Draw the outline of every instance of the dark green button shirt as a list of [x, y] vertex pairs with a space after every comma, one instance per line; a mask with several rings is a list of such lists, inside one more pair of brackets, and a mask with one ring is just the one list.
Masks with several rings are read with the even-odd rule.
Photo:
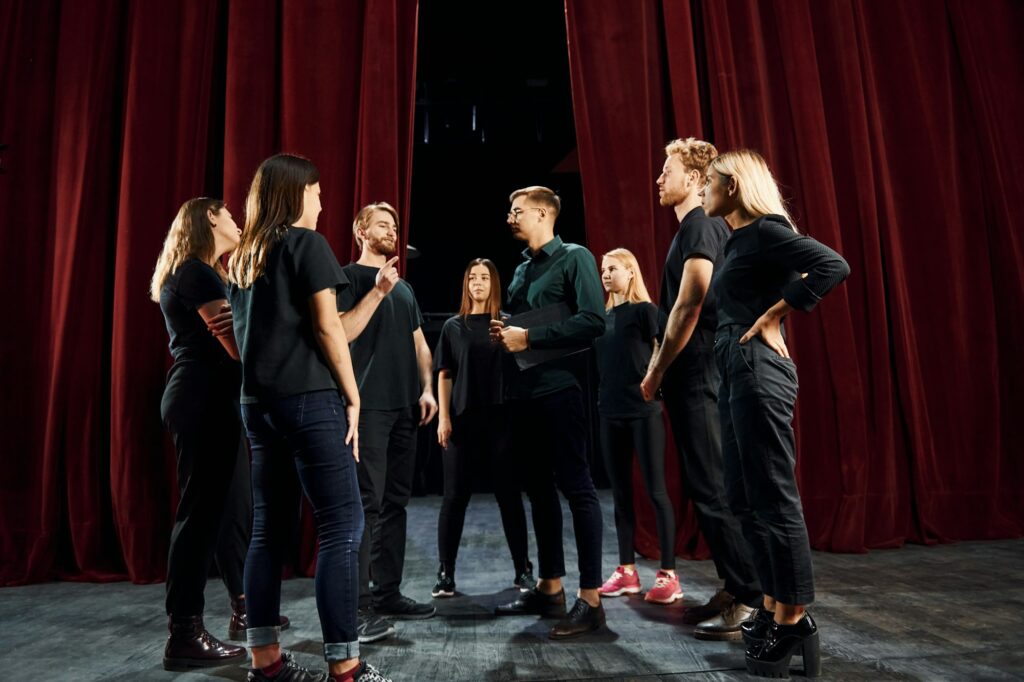
[[[564, 242], [557, 235], [535, 254], [528, 249], [523, 251], [524, 262], [517, 267], [508, 289], [509, 300], [508, 311], [513, 315], [561, 302], [567, 303], [573, 314], [559, 323], [529, 328], [528, 335], [530, 347], [534, 349], [570, 348], [575, 349], [589, 348], [594, 339], [602, 335], [605, 327], [603, 292], [594, 256], [583, 246]], [[523, 372], [512, 368], [508, 389], [510, 398], [531, 398], [579, 385], [566, 357], [537, 365]]]

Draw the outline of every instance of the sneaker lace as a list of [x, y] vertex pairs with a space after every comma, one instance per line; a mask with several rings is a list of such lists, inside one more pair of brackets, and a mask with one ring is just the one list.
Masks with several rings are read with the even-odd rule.
[[383, 676], [380, 671], [368, 663], [364, 663], [364, 668], [362, 673], [356, 679], [362, 682], [391, 682], [391, 680]]
[[666, 574], [659, 574], [656, 578], [654, 587], [661, 588], [665, 587], [670, 584], [673, 580], [673, 576]]

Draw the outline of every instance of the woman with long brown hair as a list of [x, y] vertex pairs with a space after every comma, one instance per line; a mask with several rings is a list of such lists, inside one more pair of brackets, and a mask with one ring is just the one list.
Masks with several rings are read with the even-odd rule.
[[234, 605], [241, 603], [243, 591], [242, 575], [251, 505], [248, 478], [248, 466], [238, 411], [238, 395], [241, 379], [237, 348], [231, 333], [216, 338], [207, 331], [206, 322], [218, 314], [227, 301], [226, 274], [219, 260], [237, 246], [240, 232], [222, 200], [195, 197], [182, 204], [169, 230], [151, 282], [150, 297], [160, 305], [170, 340], [169, 347], [173, 360], [161, 402], [161, 416], [176, 449], [179, 499], [169, 548], [166, 593], [169, 634], [163, 660], [165, 669], [176, 670], [220, 665], [244, 658], [244, 649], [218, 641], [203, 625], [204, 590], [211, 563], [215, 561]]
[[657, 346], [660, 325], [657, 308], [651, 302], [636, 256], [627, 249], [617, 248], [603, 255], [601, 269], [602, 283], [607, 293], [605, 334], [595, 341], [600, 377], [598, 405], [601, 448], [606, 470], [613, 487], [615, 524], [619, 548], [619, 565], [599, 590], [603, 598], [640, 593], [641, 585], [635, 562], [635, 520], [632, 475], [633, 451], [637, 453], [641, 472], [654, 509], [660, 549], [660, 569], [645, 596], [646, 601], [659, 604], [671, 604], [683, 596], [675, 569], [675, 527], [673, 506], [667, 492], [664, 468], [665, 433], [660, 401], [645, 401], [639, 387]]
[[514, 568], [513, 586], [522, 590], [532, 589], [535, 584], [528, 556], [527, 527], [521, 492], [515, 478], [501, 468], [507, 463], [509, 441], [508, 420], [503, 404], [503, 350], [489, 339], [489, 322], [501, 316], [501, 290], [499, 272], [489, 259], [477, 258], [469, 263], [464, 273], [460, 311], [444, 323], [435, 355], [435, 365], [439, 373], [439, 407], [438, 440], [443, 449], [444, 495], [438, 522], [438, 543], [440, 566], [432, 597], [454, 597], [456, 560], [473, 483], [473, 475], [485, 467], [490, 474]]
[[746, 662], [748, 673], [767, 677], [788, 677], [791, 657], [800, 655], [808, 678], [820, 675], [818, 628], [806, 608], [814, 599], [814, 581], [809, 542], [795, 472], [796, 455], [792, 420], [798, 385], [796, 368], [787, 348], [783, 320], [793, 309], [808, 311], [850, 274], [848, 263], [835, 251], [809, 237], [796, 232], [768, 166], [757, 152], [741, 150], [720, 155], [709, 164], [702, 196], [707, 215], [723, 217], [733, 231], [724, 248], [724, 259], [713, 275], [712, 288], [717, 298], [718, 324], [714, 348], [721, 375], [719, 406], [722, 426], [725, 487], [729, 502], [749, 543], [764, 592], [764, 604], [740, 627], [748, 644]]
[[[229, 263], [234, 324], [243, 370], [241, 409], [252, 450], [254, 520], [244, 577], [248, 606], [248, 642], [252, 655], [251, 681], [282, 679], [292, 682], [357, 680], [381, 682], [386, 679], [370, 666], [360, 662], [356, 617], [358, 594], [358, 551], [363, 529], [363, 517], [355, 466], [358, 455], [359, 396], [344, 330], [337, 314], [336, 295], [349, 283], [324, 237], [315, 231], [321, 207], [319, 173], [311, 161], [281, 153], [264, 161], [257, 170], [247, 197], [245, 229], [240, 244]], [[315, 588], [329, 674], [306, 670], [280, 648], [278, 627], [282, 562], [296, 530], [297, 510], [303, 493], [312, 507], [319, 543]]]

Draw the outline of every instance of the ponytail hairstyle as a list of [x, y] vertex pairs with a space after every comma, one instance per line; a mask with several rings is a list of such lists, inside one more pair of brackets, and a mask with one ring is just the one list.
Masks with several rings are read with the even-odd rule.
[[[165, 239], [162, 250], [155, 267], [149, 290], [150, 298], [156, 302], [160, 302], [160, 291], [167, 278], [173, 274], [182, 263], [192, 257], [206, 261], [214, 255], [215, 241], [208, 212], [218, 213], [225, 205], [222, 200], [202, 197], [187, 200], [181, 205]], [[218, 261], [214, 267], [223, 279], [227, 276], [224, 269]]]
[[249, 289], [256, 280], [264, 274], [268, 255], [275, 245], [284, 239], [288, 227], [300, 219], [303, 213], [305, 187], [319, 182], [319, 171], [310, 161], [302, 157], [286, 154], [278, 154], [263, 161], [255, 173], [245, 204], [246, 219], [240, 242], [229, 261], [228, 271], [232, 280], [242, 289]]
[[726, 179], [736, 178], [740, 204], [747, 213], [756, 218], [771, 214], [779, 215], [785, 218], [795, 232], [795, 225], [786, 208], [777, 184], [763, 157], [754, 150], [743, 149], [724, 153], [710, 162], [709, 171], [713, 170]]
[[[616, 260], [633, 274], [623, 298], [628, 302], [633, 303], [650, 302], [651, 298], [645, 285], [640, 267], [634, 254], [625, 248], [616, 248], [604, 254], [602, 258], [611, 258]], [[614, 296], [610, 291], [606, 303], [606, 311], [614, 306]]]
[[477, 258], [470, 261], [465, 270], [463, 279], [462, 296], [459, 315], [464, 318], [472, 312], [473, 302], [470, 296], [469, 278], [473, 268], [481, 265], [487, 268], [490, 275], [490, 291], [487, 303], [487, 311], [493, 319], [498, 319], [500, 315], [501, 303], [501, 293], [500, 276], [495, 265], [491, 260], [484, 258]]

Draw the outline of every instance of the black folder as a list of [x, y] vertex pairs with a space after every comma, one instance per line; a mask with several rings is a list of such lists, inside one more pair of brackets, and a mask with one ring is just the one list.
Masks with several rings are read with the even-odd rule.
[[[572, 316], [573, 312], [567, 303], [559, 302], [511, 316], [506, 322], [508, 326], [522, 327], [526, 329], [558, 323]], [[520, 371], [528, 369], [534, 366], [586, 350], [589, 346], [577, 347], [542, 349], [528, 349], [514, 354], [515, 361]]]

